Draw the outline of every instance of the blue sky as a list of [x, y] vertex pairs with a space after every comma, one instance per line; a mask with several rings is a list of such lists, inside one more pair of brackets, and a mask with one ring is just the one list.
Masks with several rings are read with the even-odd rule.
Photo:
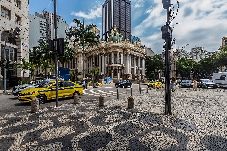
[[[173, 34], [173, 38], [176, 38], [176, 43], [172, 48], [179, 48], [183, 47], [188, 44], [190, 44], [185, 48], [188, 52], [192, 47], [199, 46], [203, 47], [209, 51], [216, 51], [220, 47], [221, 43], [221, 39], [223, 36], [227, 36], [227, 31], [226, 27], [227, 23], [227, 0], [180, 0], [180, 9], [178, 14], [173, 22], [174, 29]], [[162, 50], [162, 46], [164, 41], [161, 38], [161, 33], [160, 29], [163, 24], [165, 24], [166, 16], [166, 11], [162, 7], [161, 0], [131, 0], [132, 6], [132, 34], [141, 38], [143, 44], [147, 46], [152, 48], [156, 53], [160, 53]], [[84, 18], [86, 24], [92, 23], [97, 25], [101, 29], [101, 19], [102, 15], [101, 6], [105, 0], [58, 0], [58, 14], [64, 18], [69, 25], [72, 25], [72, 20], [75, 18], [81, 19]], [[34, 14], [34, 12], [41, 12], [42, 10], [53, 11], [53, 4], [52, 0], [30, 0], [30, 14]], [[176, 0], [172, 0], [173, 4], [176, 4]]]

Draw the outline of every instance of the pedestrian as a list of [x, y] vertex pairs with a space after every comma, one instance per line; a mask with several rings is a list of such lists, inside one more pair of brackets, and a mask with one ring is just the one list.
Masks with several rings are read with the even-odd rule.
[[193, 83], [193, 90], [196, 91], [197, 91], [197, 86], [198, 84], [196, 80], [194, 78]]

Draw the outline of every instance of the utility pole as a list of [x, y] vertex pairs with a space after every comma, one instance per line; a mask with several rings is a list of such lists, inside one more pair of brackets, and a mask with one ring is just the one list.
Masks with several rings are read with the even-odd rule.
[[171, 0], [162, 0], [163, 6], [163, 8], [167, 10], [167, 20], [166, 25], [162, 26], [161, 29], [162, 33], [162, 37], [165, 41], [165, 47], [164, 45], [165, 51], [165, 115], [170, 115], [172, 114], [171, 109], [171, 97], [170, 80], [170, 54], [169, 54], [171, 49], [172, 33], [172, 28], [170, 26], [170, 14]]
[[7, 76], [6, 71], [7, 73], [6, 66], [6, 62], [7, 64], [6, 59], [6, 47], [7, 43], [6, 45], [7, 41], [7, 38], [8, 40], [7, 35], [5, 39], [4, 53], [4, 77], [3, 75], [4, 81], [4, 94], [7, 94], [6, 90], [7, 88]]
[[55, 60], [55, 64], [56, 80], [56, 107], [58, 107], [58, 54], [57, 39], [57, 12], [56, 8], [57, 9], [56, 7], [57, 3], [56, 5], [57, 1], [56, 3], [57, 0], [54, 0], [54, 27], [55, 31], [54, 29], [55, 33], [54, 40]]

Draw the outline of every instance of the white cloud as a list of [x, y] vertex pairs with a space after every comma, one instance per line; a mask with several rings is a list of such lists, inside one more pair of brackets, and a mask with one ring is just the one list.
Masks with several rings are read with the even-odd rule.
[[102, 6], [98, 6], [100, 7], [96, 7], [94, 8], [89, 10], [89, 12], [85, 12], [81, 11], [77, 12], [73, 12], [70, 14], [76, 17], [79, 17], [87, 19], [93, 19], [97, 18], [102, 17]]
[[[179, 24], [175, 26], [173, 33], [174, 38], [176, 38], [177, 46], [181, 47], [189, 43], [189, 47], [200, 46], [204, 47], [209, 51], [214, 51], [218, 49], [221, 43], [221, 38], [227, 34], [226, 30], [227, 20], [226, 10], [227, 6], [226, 0], [181, 0], [180, 3], [180, 9], [178, 15], [174, 21], [174, 22]], [[150, 47], [155, 51], [161, 51], [164, 40], [161, 39], [161, 32], [160, 27], [165, 24], [166, 20], [166, 10], [163, 9], [160, 0], [154, 0], [152, 8], [147, 11], [148, 15], [142, 22], [132, 29], [134, 35], [139, 36], [142, 40], [143, 43]], [[148, 36], [147, 35], [147, 33], [151, 34]], [[158, 28], [159, 32], [156, 32]]]

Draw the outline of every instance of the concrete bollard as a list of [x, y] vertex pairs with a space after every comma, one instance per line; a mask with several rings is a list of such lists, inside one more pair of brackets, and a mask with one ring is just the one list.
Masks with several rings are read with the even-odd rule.
[[74, 98], [74, 104], [79, 104], [80, 103], [80, 99], [77, 93], [76, 95], [75, 93]]
[[128, 97], [128, 109], [133, 109], [134, 107], [134, 98], [132, 97]]
[[31, 102], [31, 113], [35, 113], [39, 111], [39, 100], [36, 96]]
[[99, 98], [99, 105], [97, 106], [101, 107], [99, 108], [104, 107], [104, 97], [100, 95]]

